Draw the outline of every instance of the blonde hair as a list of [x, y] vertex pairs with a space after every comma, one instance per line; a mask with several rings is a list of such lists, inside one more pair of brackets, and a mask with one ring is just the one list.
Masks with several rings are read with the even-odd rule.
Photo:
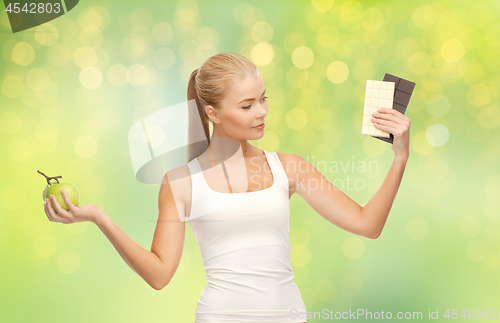
[[219, 53], [209, 58], [203, 63], [201, 67], [192, 72], [188, 84], [187, 99], [189, 101], [194, 99], [197, 107], [198, 115], [191, 113], [189, 116], [190, 121], [188, 125], [188, 142], [191, 143], [196, 124], [192, 118], [201, 118], [202, 125], [204, 130], [207, 141], [202, 147], [190, 145], [188, 149], [188, 162], [201, 154], [206, 149], [210, 143], [209, 121], [211, 121], [206, 113], [206, 106], [211, 105], [216, 109], [220, 109], [220, 103], [227, 93], [227, 89], [237, 82], [244, 79], [247, 75], [259, 76], [260, 72], [254, 64], [246, 58], [238, 54], [227, 52], [225, 53]]

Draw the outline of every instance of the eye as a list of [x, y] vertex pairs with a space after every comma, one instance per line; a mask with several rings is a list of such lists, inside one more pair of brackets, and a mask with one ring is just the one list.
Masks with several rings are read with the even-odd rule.
[[[248, 106], [241, 107], [244, 109], [248, 110], [251, 106], [252, 105], [248, 105]], [[267, 96], [265, 96], [265, 98], [264, 96], [262, 100], [264, 100], [264, 102], [267, 98]]]

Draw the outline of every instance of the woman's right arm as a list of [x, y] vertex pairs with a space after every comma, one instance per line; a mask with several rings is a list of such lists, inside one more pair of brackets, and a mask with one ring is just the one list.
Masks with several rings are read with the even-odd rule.
[[[96, 214], [95, 223], [105, 235], [113, 245], [120, 255], [133, 271], [143, 278], [150, 286], [156, 290], [161, 290], [169, 283], [178, 267], [181, 258], [184, 241], [185, 231], [185, 222], [180, 220], [184, 218], [184, 214], [179, 215], [179, 212], [183, 212], [184, 208], [180, 199], [174, 199], [171, 187], [166, 174], [160, 187], [159, 198], [159, 215], [154, 235], [151, 251], [145, 249], [135, 242], [120, 229], [108, 216], [104, 211], [98, 209]], [[175, 204], [180, 202], [179, 209]]]
[[95, 223], [109, 240], [130, 268], [140, 276], [152, 287], [158, 291], [169, 283], [178, 267], [181, 258], [184, 241], [185, 227], [184, 187], [183, 183], [189, 182], [189, 177], [185, 178], [181, 177], [184, 182], [174, 181], [177, 185], [175, 190], [176, 194], [175, 200], [168, 177], [168, 173], [179, 174], [177, 169], [169, 171], [164, 177], [159, 191], [159, 214], [151, 251], [145, 249], [130, 238], [110, 219], [106, 213], [94, 205], [88, 205], [74, 206], [65, 191], [61, 190], [62, 197], [69, 210], [63, 209], [55, 197], [51, 195], [44, 205], [45, 213], [50, 221], [68, 224], [72, 223], [88, 221]]

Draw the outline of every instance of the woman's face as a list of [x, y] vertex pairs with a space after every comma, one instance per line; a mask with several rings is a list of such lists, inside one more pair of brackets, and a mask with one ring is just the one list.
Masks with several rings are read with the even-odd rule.
[[260, 74], [258, 77], [249, 76], [230, 87], [221, 103], [219, 111], [210, 106], [207, 107], [207, 114], [214, 123], [214, 136], [225, 136], [241, 140], [253, 140], [260, 139], [264, 134], [264, 129], [254, 127], [264, 122], [268, 112], [268, 107], [265, 95], [265, 88]]

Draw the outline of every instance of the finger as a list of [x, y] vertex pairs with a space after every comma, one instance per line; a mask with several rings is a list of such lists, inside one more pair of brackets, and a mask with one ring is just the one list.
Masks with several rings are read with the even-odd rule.
[[68, 197], [66, 192], [62, 189], [61, 190], [61, 194], [66, 205], [69, 209], [72, 212], [75, 207], [73, 203], [72, 203], [69, 197]]
[[384, 119], [380, 117], [374, 116], [371, 119], [372, 122], [385, 125], [389, 125], [395, 127], [399, 125], [398, 121], [391, 118]]
[[405, 116], [402, 113], [395, 109], [389, 108], [378, 108], [377, 111], [378, 112], [380, 113], [393, 115], [398, 116]]
[[48, 200], [47, 198], [44, 204], [44, 211], [46, 215], [50, 222], [51, 221], [52, 221], [50, 214], [48, 210], [48, 204], [47, 206], [48, 202], [46, 201]]
[[51, 194], [50, 197], [50, 202], [53, 207], [53, 209], [55, 209], [56, 216], [63, 218], [66, 216], [67, 212], [67, 211], [63, 209], [57, 200], [55, 196]]
[[56, 222], [60, 222], [60, 217], [55, 211], [52, 206], [52, 202], [50, 198], [47, 199], [46, 207], [47, 213], [48, 211], [50, 221]]

